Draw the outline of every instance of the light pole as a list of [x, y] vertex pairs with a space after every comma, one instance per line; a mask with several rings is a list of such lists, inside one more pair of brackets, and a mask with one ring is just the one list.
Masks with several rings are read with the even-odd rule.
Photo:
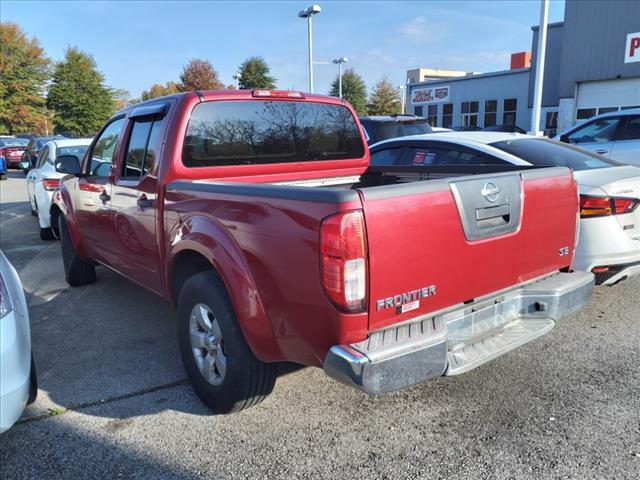
[[239, 89], [239, 81], [242, 77], [240, 73], [235, 73], [233, 76], [234, 82], [235, 80], [235, 85], [236, 89]]
[[341, 99], [343, 98], [342, 89], [342, 64], [347, 62], [349, 60], [345, 57], [340, 57], [333, 60], [333, 64], [338, 64], [339, 72], [339, 98]]
[[309, 79], [309, 92], [313, 93], [314, 89], [313, 80], [313, 69], [312, 46], [312, 16], [316, 14], [321, 12], [321, 7], [318, 5], [313, 5], [299, 12], [298, 15], [301, 18], [307, 18], [308, 22], [308, 57]]
[[406, 95], [405, 91], [407, 86], [401, 85], [397, 87], [400, 91], [401, 95], [401, 113], [405, 114], [405, 107]]
[[548, 0], [541, 0], [540, 20], [536, 60], [536, 66], [532, 115], [530, 131], [531, 135], [540, 136], [540, 128], [541, 106], [546, 50], [547, 27], [548, 9]]

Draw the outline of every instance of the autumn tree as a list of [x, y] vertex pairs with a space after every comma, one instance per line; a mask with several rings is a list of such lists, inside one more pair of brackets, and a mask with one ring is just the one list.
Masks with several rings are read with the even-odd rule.
[[29, 39], [17, 24], [3, 21], [0, 25], [0, 134], [31, 133], [44, 133], [44, 124], [46, 112], [44, 94], [45, 84], [50, 74], [50, 62], [36, 38]]
[[56, 64], [47, 99], [47, 106], [54, 111], [55, 132], [69, 132], [75, 136], [89, 136], [94, 134], [115, 111], [115, 101], [112, 90], [104, 84], [104, 77], [98, 70], [93, 57], [74, 47], [69, 47], [65, 53], [65, 58]]
[[270, 69], [265, 60], [261, 57], [254, 56], [247, 59], [240, 65], [239, 70], [240, 75], [239, 84], [239, 89], [272, 89], [276, 88], [276, 79], [270, 75]]
[[155, 98], [162, 96], [174, 94], [180, 92], [179, 86], [176, 82], [169, 81], [165, 85], [157, 84], [152, 85], [149, 90], [142, 91], [141, 98], [143, 100], [147, 100]]
[[[343, 99], [349, 102], [353, 107], [358, 115], [367, 115], [367, 96], [365, 83], [361, 76], [351, 68], [344, 71], [342, 79], [342, 87]], [[337, 76], [333, 83], [329, 94], [337, 97], [339, 94], [339, 79]]]
[[385, 76], [376, 84], [370, 97], [370, 102], [368, 107], [370, 115], [389, 115], [402, 113], [401, 110], [401, 98], [399, 90], [389, 81], [388, 77]]
[[210, 62], [205, 60], [195, 58], [190, 60], [188, 64], [183, 67], [183, 71], [180, 76], [180, 90], [184, 91], [207, 90], [224, 89], [224, 84], [220, 82], [218, 73]]

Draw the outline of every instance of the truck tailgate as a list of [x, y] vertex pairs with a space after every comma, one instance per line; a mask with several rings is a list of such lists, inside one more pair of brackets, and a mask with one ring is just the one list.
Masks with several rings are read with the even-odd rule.
[[361, 189], [369, 248], [369, 329], [374, 330], [415, 317], [424, 313], [436, 311], [514, 286], [526, 281], [570, 266], [573, 255], [578, 204], [576, 184], [570, 171], [564, 168], [544, 168], [532, 170], [452, 178]]

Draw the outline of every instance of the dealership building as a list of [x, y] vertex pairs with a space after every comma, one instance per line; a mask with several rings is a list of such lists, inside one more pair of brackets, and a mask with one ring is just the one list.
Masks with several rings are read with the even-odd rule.
[[[548, 24], [540, 129], [552, 134], [597, 114], [640, 106], [640, 1], [583, 1], [567, 0], [564, 21]], [[512, 54], [510, 70], [486, 73], [472, 73], [431, 69], [415, 69], [407, 72], [407, 112], [428, 117], [430, 125], [448, 128], [471, 126], [515, 125], [529, 131], [531, 119], [536, 62], [529, 52]], [[537, 51], [539, 31], [536, 25], [532, 30], [532, 53]]]

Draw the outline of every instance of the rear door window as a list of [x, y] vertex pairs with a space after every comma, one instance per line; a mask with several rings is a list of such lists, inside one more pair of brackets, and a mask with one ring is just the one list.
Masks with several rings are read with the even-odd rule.
[[619, 140], [640, 140], [640, 116], [632, 116], [628, 118], [624, 131]]
[[402, 164], [402, 160], [406, 149], [401, 147], [396, 147], [394, 148], [387, 148], [373, 152], [371, 154], [371, 159], [370, 164], [376, 166], [381, 166], [398, 165]]
[[365, 152], [361, 132], [350, 110], [341, 105], [294, 101], [281, 101], [250, 100], [207, 102], [198, 104], [194, 109], [188, 124], [184, 142], [182, 158], [186, 167], [196, 167], [265, 164], [363, 158]]
[[510, 164], [508, 162], [494, 157], [483, 152], [443, 143], [442, 145], [428, 145], [423, 148], [411, 148], [408, 156], [410, 165], [418, 166], [423, 165], [496, 165]]

